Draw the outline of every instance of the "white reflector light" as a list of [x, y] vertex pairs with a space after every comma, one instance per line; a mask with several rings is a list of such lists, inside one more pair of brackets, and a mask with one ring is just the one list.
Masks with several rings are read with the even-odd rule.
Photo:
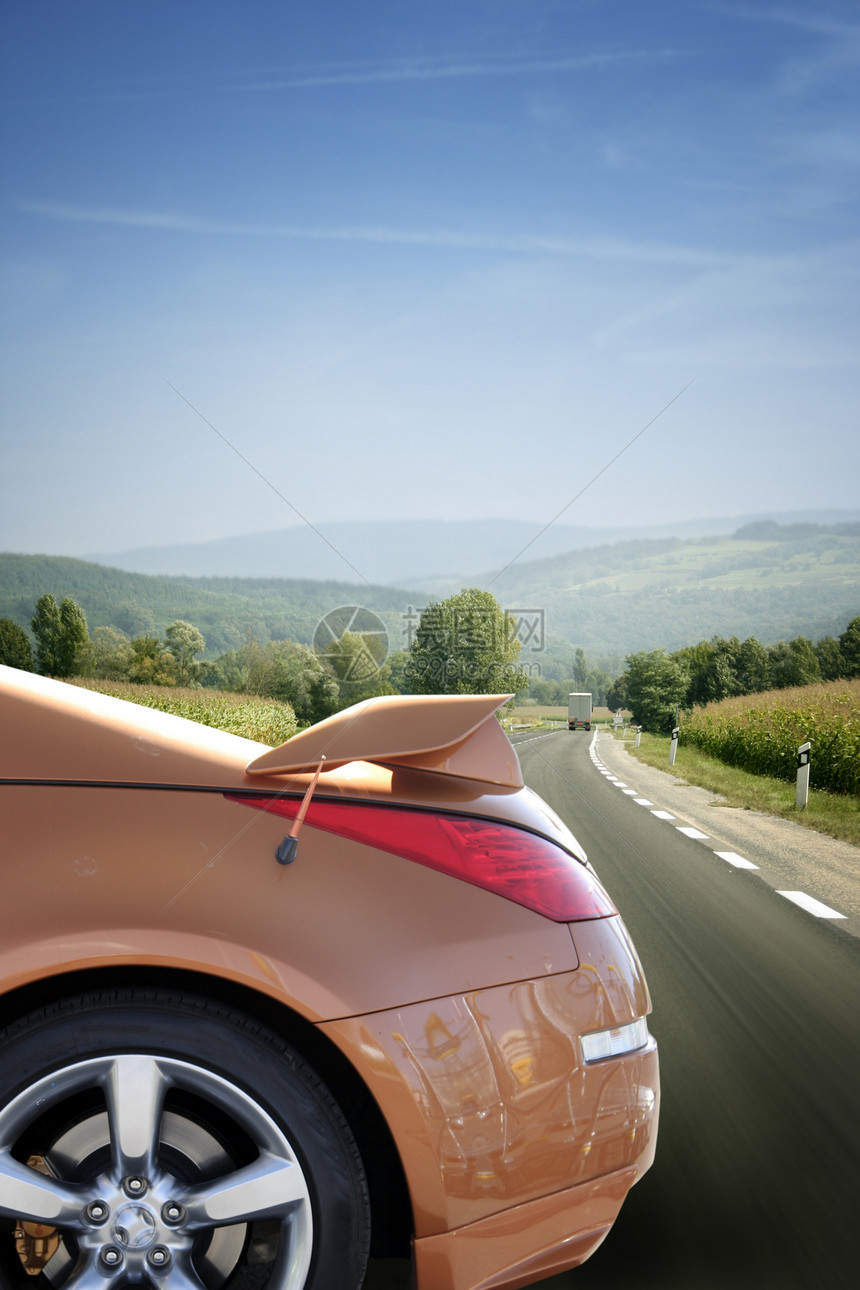
[[650, 1038], [645, 1017], [626, 1025], [581, 1036], [580, 1041], [582, 1055], [584, 1062], [592, 1062], [629, 1053], [645, 1046]]

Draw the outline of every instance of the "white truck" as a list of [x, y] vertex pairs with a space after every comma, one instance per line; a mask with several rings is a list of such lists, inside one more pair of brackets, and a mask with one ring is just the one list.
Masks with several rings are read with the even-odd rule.
[[568, 727], [570, 731], [582, 728], [590, 732], [592, 717], [592, 693], [577, 692], [569, 694], [569, 706]]

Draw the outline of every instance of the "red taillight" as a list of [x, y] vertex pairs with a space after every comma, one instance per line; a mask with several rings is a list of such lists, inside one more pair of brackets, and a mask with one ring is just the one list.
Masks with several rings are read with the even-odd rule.
[[[558, 922], [581, 921], [611, 916], [618, 912], [589, 868], [547, 838], [505, 823], [486, 819], [352, 802], [333, 802], [316, 799], [311, 802], [305, 821], [308, 825], [387, 851], [493, 892]], [[301, 799], [252, 797], [244, 795], [224, 794], [230, 800], [291, 819], [296, 817]]]

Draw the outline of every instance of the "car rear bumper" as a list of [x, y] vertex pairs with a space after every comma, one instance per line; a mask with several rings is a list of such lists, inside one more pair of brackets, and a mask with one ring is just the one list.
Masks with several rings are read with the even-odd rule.
[[419, 1239], [414, 1246], [417, 1285], [435, 1290], [512, 1290], [533, 1284], [536, 1280], [576, 1267], [590, 1256], [607, 1235], [632, 1184], [640, 1174], [634, 1166], [496, 1214], [454, 1231]]
[[583, 1262], [604, 1238], [630, 1186], [650, 1167], [654, 1157], [660, 1098], [657, 1046], [652, 1037], [632, 1052], [592, 1062], [583, 1061], [579, 1036], [629, 1024], [651, 1010], [643, 977], [622, 921], [617, 917], [573, 925], [579, 969], [320, 1025], [356, 1067], [378, 1102], [400, 1152], [414, 1214], [416, 1262], [421, 1290], [473, 1290], [518, 1286]]

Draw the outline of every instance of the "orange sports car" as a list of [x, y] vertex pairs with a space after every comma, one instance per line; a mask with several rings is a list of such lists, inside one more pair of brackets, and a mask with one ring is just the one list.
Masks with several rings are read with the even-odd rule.
[[516, 754], [494, 714], [506, 696], [387, 697], [369, 700], [304, 731], [275, 749], [70, 685], [4, 667], [0, 671], [0, 1285], [87, 1290], [140, 1286], [170, 1290], [358, 1290], [369, 1256], [411, 1258], [417, 1290], [512, 1290], [583, 1262], [606, 1235], [629, 1189], [653, 1160], [659, 1101], [658, 1055], [646, 1021], [651, 1001], [623, 922], [569, 830], [523, 783]]

